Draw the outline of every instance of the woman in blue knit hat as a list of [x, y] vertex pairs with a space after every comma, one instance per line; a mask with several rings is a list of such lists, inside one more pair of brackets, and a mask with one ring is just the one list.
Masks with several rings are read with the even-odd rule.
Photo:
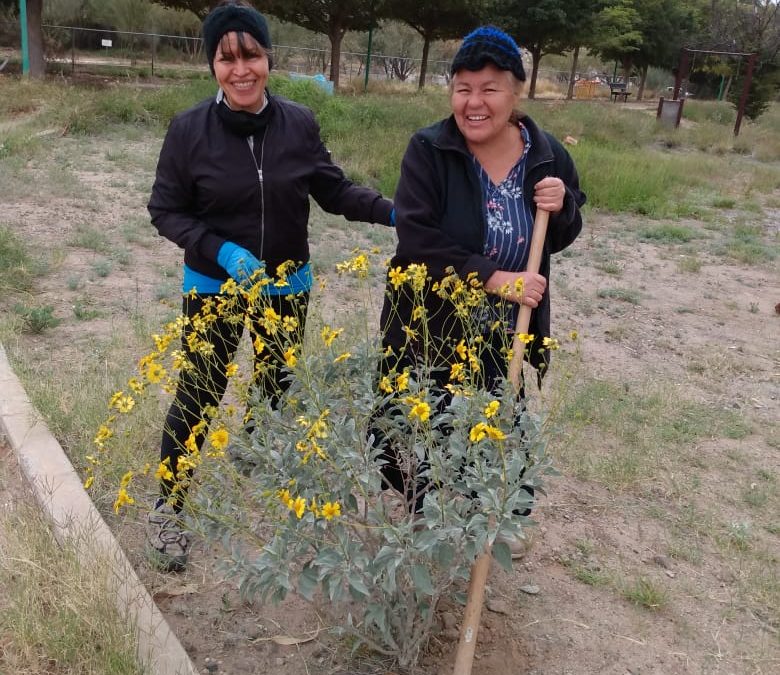
[[[221, 3], [203, 22], [203, 40], [208, 63], [219, 87], [217, 95], [174, 117], [162, 146], [148, 209], [157, 230], [184, 250], [183, 315], [193, 317], [215, 297], [229, 277], [242, 284], [262, 271], [274, 276], [279, 265], [291, 260], [297, 267], [286, 271], [286, 284], [263, 286], [267, 301], [279, 316], [299, 316], [298, 336], [302, 336], [306, 305], [312, 281], [308, 241], [309, 196], [326, 211], [353, 220], [391, 225], [393, 203], [374, 190], [354, 185], [332, 161], [322, 141], [314, 115], [308, 108], [271, 94], [266, 85], [272, 64], [272, 46], [265, 18], [249, 4], [234, 0]], [[186, 327], [182, 348], [192, 366], [181, 371], [175, 396], [167, 416], [161, 442], [161, 462], [168, 467], [168, 478], [162, 478], [161, 495], [149, 517], [148, 546], [153, 561], [163, 570], [181, 571], [186, 565], [190, 542], [177, 517], [184, 498], [183, 483], [178, 479], [180, 459], [194, 429], [195, 443], [200, 450], [206, 431], [201, 423], [219, 403], [227, 385], [227, 370], [241, 337], [245, 321], [231, 321], [228, 316], [210, 323], [208, 338], [214, 352], [208, 356], [191, 350], [187, 338], [193, 327]], [[256, 390], [274, 403], [287, 387], [282, 378], [283, 354], [269, 346], [255, 353]], [[256, 319], [250, 323], [254, 346], [261, 327]]]
[[[550, 328], [550, 304], [547, 281], [550, 269], [550, 256], [570, 245], [582, 230], [580, 207], [586, 202], [572, 159], [560, 143], [518, 110], [526, 77], [519, 48], [510, 36], [493, 26], [483, 26], [466, 35], [451, 65], [450, 102], [451, 116], [414, 134], [407, 148], [395, 197], [398, 247], [389, 267], [405, 269], [411, 264], [424, 264], [433, 283], [443, 278], [453, 269], [463, 281], [476, 277], [491, 296], [491, 311], [483, 318], [485, 344], [479, 366], [485, 387], [492, 390], [507, 373], [506, 333], [513, 329], [519, 304], [533, 307], [530, 332], [536, 338], [526, 351], [533, 366], [543, 370], [549, 356], [542, 343]], [[425, 315], [430, 342], [424, 344], [409, 334], [415, 311], [413, 295], [389, 282], [382, 316], [383, 344], [386, 356], [380, 365], [380, 376], [416, 369], [421, 360], [427, 364], [446, 405], [453, 349], [463, 332], [453, 304], [431, 291], [425, 295]], [[382, 453], [382, 471], [386, 485], [407, 496], [410, 510], [421, 511], [425, 494], [433, 487], [425, 480], [411, 479], [387, 437], [378, 429], [373, 430]], [[538, 207], [551, 213], [539, 274], [525, 273], [535, 214]], [[516, 542], [509, 542], [513, 553], [520, 553]], [[522, 294], [517, 292], [517, 280], [522, 280]], [[498, 320], [504, 331], [492, 330]]]

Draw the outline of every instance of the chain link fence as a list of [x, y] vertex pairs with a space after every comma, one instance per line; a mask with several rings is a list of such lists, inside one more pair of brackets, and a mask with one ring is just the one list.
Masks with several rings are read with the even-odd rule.
[[[142, 76], [172, 76], [190, 73], [208, 74], [201, 37], [44, 24], [43, 28], [47, 69], [62, 73], [131, 74]], [[275, 45], [273, 53], [274, 64], [277, 71], [306, 75], [330, 74], [330, 50], [290, 45]], [[422, 59], [405, 56], [371, 54], [369, 79], [417, 83]], [[340, 74], [342, 80], [365, 77], [367, 53], [341, 51]], [[426, 84], [447, 84], [449, 75], [449, 61], [428, 61]], [[17, 44], [5, 49], [0, 48], [0, 63], [4, 53], [13, 60], [19, 61]], [[0, 24], [3, 34], [12, 35], [14, 30], [18, 31], [18, 24]]]

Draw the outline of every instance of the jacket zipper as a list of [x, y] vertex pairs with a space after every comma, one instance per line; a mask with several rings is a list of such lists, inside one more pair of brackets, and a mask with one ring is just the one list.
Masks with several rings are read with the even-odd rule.
[[247, 141], [250, 149], [250, 153], [257, 173], [260, 190], [261, 203], [260, 216], [260, 238], [259, 257], [261, 261], [264, 259], [264, 243], [265, 221], [264, 179], [263, 175], [264, 155], [264, 151], [266, 135], [266, 131], [264, 128], [262, 137], [260, 153], [260, 161], [259, 166], [254, 153], [254, 136], [248, 136]]

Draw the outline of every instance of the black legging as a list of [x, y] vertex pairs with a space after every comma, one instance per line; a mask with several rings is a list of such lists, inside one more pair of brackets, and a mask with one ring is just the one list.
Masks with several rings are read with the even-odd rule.
[[[175, 508], [180, 509], [186, 488], [182, 483], [174, 492], [174, 487], [182, 479], [176, 475], [179, 457], [185, 453], [185, 443], [200, 420], [211, 421], [205, 410], [218, 406], [227, 387], [228, 379], [226, 369], [237, 349], [244, 330], [245, 306], [240, 302], [233, 316], [221, 316], [209, 324], [205, 337], [213, 346], [213, 352], [208, 356], [188, 348], [187, 336], [194, 331], [189, 322], [182, 337], [182, 347], [193, 367], [180, 370], [176, 393], [167, 415], [161, 443], [161, 461], [166, 463], [175, 478], [160, 481], [162, 496], [168, 498], [175, 492]], [[300, 344], [303, 333], [309, 296], [308, 293], [295, 296], [270, 296], [251, 318], [251, 335], [253, 342], [258, 335], [265, 346], [260, 354], [255, 351], [253, 384], [255, 392], [275, 405], [290, 383], [282, 380], [284, 362], [283, 349], [268, 336], [259, 322], [265, 307], [273, 308], [280, 317], [294, 317], [300, 325], [290, 334], [294, 336], [293, 342]], [[218, 295], [184, 295], [182, 314], [190, 319], [199, 315], [207, 299], [216, 300]], [[206, 426], [195, 438], [198, 450], [202, 447], [206, 434]]]

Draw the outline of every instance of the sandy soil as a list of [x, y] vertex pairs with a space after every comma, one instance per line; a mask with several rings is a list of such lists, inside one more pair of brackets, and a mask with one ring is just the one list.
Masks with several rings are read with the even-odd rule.
[[[579, 469], [578, 458], [603, 457], [615, 450], [615, 440], [588, 426], [562, 438], [554, 449], [562, 470], [536, 512], [538, 523], [534, 550], [510, 572], [492, 570], [473, 675], [570, 674], [650, 675], [768, 673], [780, 671], [780, 618], [777, 607], [780, 540], [777, 491], [780, 469], [777, 435], [780, 406], [780, 318], [774, 310], [780, 299], [780, 279], [775, 262], [745, 266], [711, 252], [722, 233], [707, 222], [682, 222], [703, 235], [692, 247], [639, 241], [635, 233], [650, 221], [588, 212], [586, 228], [569, 255], [555, 260], [552, 282], [554, 330], [563, 335], [576, 328], [583, 339], [583, 362], [576, 381], [597, 378], [622, 383], [628, 393], [653, 385], [671, 396], [737, 414], [752, 430], [738, 440], [707, 434], [679, 451], [658, 450], [658, 465], [645, 477], [619, 489]], [[160, 139], [139, 135], [98, 140], [52, 136], [46, 158], [30, 160], [6, 175], [1, 222], [10, 226], [31, 246], [51, 251], [53, 263], [35, 288], [35, 301], [52, 305], [63, 322], [45, 335], [27, 338], [30, 351], [44, 355], [56, 345], [59, 359], [79, 358], [97, 341], [127, 329], [140, 307], [153, 317], [168, 316], [177, 303], [179, 252], [152, 234], [144, 209]], [[297, 598], [275, 607], [240, 601], [232, 584], [214, 570], [221, 553], [198, 541], [187, 573], [177, 576], [157, 575], [142, 565], [138, 549], [141, 528], [130, 527], [122, 537], [165, 615], [202, 671], [234, 675], [272, 672], [282, 675], [396, 672], [367, 659], [350, 661], [341, 644], [327, 632], [327, 620]], [[353, 246], [373, 243], [333, 217], [315, 214], [315, 256], [323, 262], [346, 257]], [[437, 675], [451, 672], [460, 607], [445, 602], [441, 624], [423, 659], [419, 673]], [[712, 216], [724, 227], [734, 221], [764, 224], [767, 242], [778, 241], [779, 211], [768, 208], [760, 214], [729, 211]], [[656, 610], [629, 601], [622, 589], [641, 577], [664, 589], [668, 600]], [[104, 252], [72, 243], [84, 223], [105, 233], [110, 243]], [[728, 532], [739, 523], [748, 523], [752, 537], [747, 550], [738, 550]], [[101, 315], [86, 322], [74, 319], [72, 306], [85, 298]], [[599, 296], [607, 288], [633, 289], [640, 297], [635, 304]], [[757, 505], [743, 495], [765, 482], [769, 500]], [[702, 265], [696, 272], [680, 272], [681, 259], [694, 254]], [[280, 645], [273, 638], [282, 635], [302, 638], [297, 645]], [[95, 272], [103, 259], [111, 260], [111, 273], [103, 277]], [[605, 259], [616, 264], [620, 274], [603, 272]]]

